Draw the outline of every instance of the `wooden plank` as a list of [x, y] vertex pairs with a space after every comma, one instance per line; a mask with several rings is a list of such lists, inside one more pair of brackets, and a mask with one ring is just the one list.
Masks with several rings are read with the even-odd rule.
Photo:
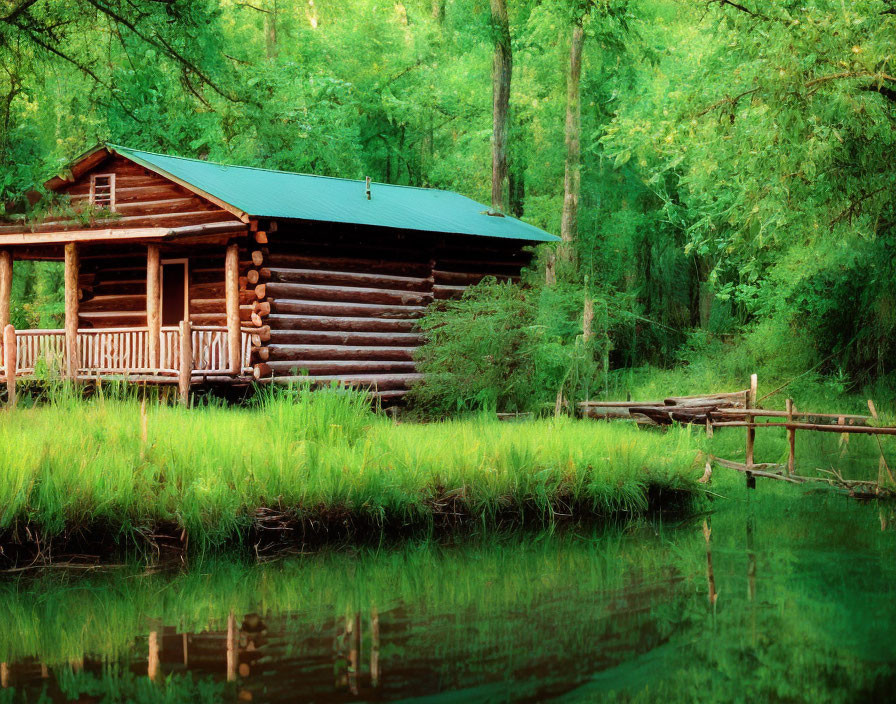
[[271, 360], [333, 360], [344, 359], [367, 360], [389, 360], [412, 361], [416, 347], [390, 347], [368, 346], [322, 345], [268, 344], [268, 350]]
[[376, 374], [338, 375], [288, 376], [273, 377], [277, 383], [307, 383], [313, 385], [328, 385], [334, 382], [361, 388], [371, 388], [381, 391], [408, 388], [414, 383], [423, 379], [424, 375], [419, 373], [409, 373], [405, 374]]
[[229, 360], [228, 369], [234, 376], [240, 372], [241, 364], [241, 324], [239, 308], [240, 306], [238, 281], [239, 271], [239, 248], [237, 244], [232, 244], [227, 247], [225, 257], [225, 294], [226, 314], [228, 333], [228, 352]]
[[148, 349], [149, 363], [151, 367], [157, 369], [160, 365], [161, 300], [161, 278], [160, 255], [158, 244], [149, 244], [147, 250], [146, 295], [147, 325], [148, 329]]
[[14, 327], [10, 324], [6, 324], [2, 330], [2, 357], [4, 365], [4, 370], [7, 389], [7, 402], [10, 408], [15, 408], [17, 401], [16, 391], [17, 359], [17, 353], [16, 332]]
[[65, 244], [64, 255], [64, 288], [65, 322], [66, 354], [66, 374], [69, 379], [76, 380], [80, 364], [78, 332], [79, 314], [78, 283], [79, 266], [77, 245], [73, 243]]
[[368, 273], [377, 273], [393, 276], [407, 276], [425, 278], [430, 277], [430, 268], [428, 262], [420, 261], [407, 261], [377, 258], [352, 257], [348, 256], [338, 257], [329, 255], [288, 254], [275, 247], [269, 254], [270, 268], [314, 269], [332, 271]]
[[[431, 278], [393, 275], [377, 273], [342, 271], [332, 271], [316, 269], [298, 269], [271, 267], [261, 270], [271, 282], [284, 283], [311, 284], [319, 284], [341, 286], [354, 286], [413, 291], [429, 291], [433, 283]], [[260, 272], [256, 272], [256, 278], [264, 278]]]
[[419, 346], [424, 342], [424, 335], [412, 332], [365, 332], [314, 330], [271, 330], [271, 343], [283, 345], [309, 345], [318, 344], [367, 346], [408, 347]]
[[12, 253], [8, 250], [0, 250], [0, 331], [1, 333], [10, 322], [11, 298], [11, 294], [13, 270], [13, 264]]
[[192, 332], [190, 320], [185, 320], [180, 323], [179, 330], [180, 340], [180, 355], [179, 364], [178, 381], [180, 400], [183, 405], [188, 405], [189, 401], [189, 395], [193, 366]]
[[330, 302], [344, 302], [367, 303], [420, 306], [425, 305], [432, 300], [432, 293], [351, 286], [321, 285], [271, 282], [266, 285], [266, 294], [274, 300], [283, 299], [318, 300]]
[[146, 239], [156, 239], [164, 237], [168, 234], [170, 228], [160, 227], [147, 227], [143, 228], [112, 229], [108, 228], [91, 230], [60, 230], [48, 232], [28, 232], [0, 234], [0, 245], [41, 244], [60, 244], [70, 242]]
[[313, 314], [287, 314], [273, 313], [266, 319], [271, 327], [272, 333], [277, 330], [288, 331], [340, 331], [363, 332], [409, 332], [415, 329], [416, 323], [414, 319], [400, 318], [385, 318], [357, 317], [332, 313], [328, 315]]
[[424, 314], [426, 306], [371, 304], [365, 303], [304, 300], [273, 299], [271, 303], [271, 313], [346, 317], [344, 316], [380, 318], [419, 318]]
[[319, 360], [285, 361], [267, 361], [268, 368], [276, 375], [288, 374], [295, 375], [302, 373], [307, 373], [311, 375], [349, 375], [354, 374], [379, 373], [415, 372], [416, 368], [414, 362], [404, 361], [376, 360]]

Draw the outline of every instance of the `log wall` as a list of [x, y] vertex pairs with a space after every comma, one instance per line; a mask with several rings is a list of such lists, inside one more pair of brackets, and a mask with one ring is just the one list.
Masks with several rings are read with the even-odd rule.
[[525, 243], [483, 238], [455, 237], [432, 239], [424, 235], [343, 231], [313, 225], [291, 229], [280, 223], [280, 231], [265, 234], [250, 254], [244, 291], [254, 291], [256, 299], [251, 305], [250, 320], [265, 336], [255, 341], [256, 376], [284, 382], [306, 375], [317, 384], [335, 380], [372, 388], [385, 397], [401, 396], [420, 377], [413, 356], [424, 340], [415, 323], [433, 301], [460, 296], [464, 290], [487, 275], [516, 280], [531, 256], [522, 250]]
[[[128, 327], [147, 326], [146, 305], [146, 270], [147, 264], [146, 245], [133, 244], [117, 252], [107, 246], [84, 248], [81, 255], [79, 328]], [[173, 245], [162, 247], [161, 260], [187, 258], [189, 262], [189, 312], [192, 325], [226, 325], [225, 284], [225, 244], [215, 243], [205, 246], [177, 247]], [[241, 292], [241, 303], [250, 304], [255, 298], [254, 292], [244, 288]], [[242, 260], [241, 267], [244, 271], [250, 262]], [[250, 319], [247, 312], [244, 316], [246, 322]]]

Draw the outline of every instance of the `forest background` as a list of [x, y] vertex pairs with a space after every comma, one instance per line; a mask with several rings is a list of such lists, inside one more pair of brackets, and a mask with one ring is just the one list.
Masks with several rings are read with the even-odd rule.
[[[896, 213], [894, 207], [896, 120], [896, 2], [881, 0], [742, 0], [300, 0], [0, 0], [0, 218], [44, 206], [25, 197], [85, 149], [101, 141], [236, 164], [454, 190], [563, 236], [562, 245], [542, 247], [520, 287], [485, 282], [459, 302], [432, 311], [422, 323], [430, 338], [419, 360], [431, 380], [414, 394], [420, 407], [439, 414], [472, 409], [537, 410], [564, 399], [742, 388], [749, 374], [758, 371], [769, 385], [784, 383], [834, 396], [862, 391], [886, 402], [896, 395]], [[62, 315], [61, 272], [54, 264], [21, 264], [15, 270], [13, 323], [18, 327], [56, 327]]]

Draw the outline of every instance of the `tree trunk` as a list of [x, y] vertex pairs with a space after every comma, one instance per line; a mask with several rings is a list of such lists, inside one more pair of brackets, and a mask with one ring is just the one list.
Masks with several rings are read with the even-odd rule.
[[277, 32], [277, 0], [271, 0], [268, 11], [265, 17], [266, 51], [266, 55], [268, 59], [275, 59], [278, 55]]
[[564, 198], [561, 228], [561, 235], [563, 242], [561, 247], [562, 257], [569, 262], [573, 261], [575, 242], [577, 234], [577, 220], [580, 189], [580, 143], [581, 133], [580, 110], [580, 85], [581, 67], [584, 33], [581, 24], [577, 23], [573, 25], [570, 49], [570, 58], [567, 89], [567, 106], [565, 132], [566, 153], [564, 187]]
[[491, 0], [492, 21], [495, 34], [495, 45], [492, 76], [493, 92], [492, 184], [492, 210], [498, 212], [509, 212], [509, 198], [507, 156], [507, 135], [510, 89], [512, 73], [512, 57], [506, 0]]

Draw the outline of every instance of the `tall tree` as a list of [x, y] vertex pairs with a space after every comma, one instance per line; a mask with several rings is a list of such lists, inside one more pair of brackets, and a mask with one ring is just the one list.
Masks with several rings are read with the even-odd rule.
[[507, 139], [510, 91], [512, 72], [512, 56], [509, 23], [506, 0], [491, 0], [492, 25], [494, 36], [494, 52], [492, 76], [493, 100], [492, 174], [492, 209], [501, 213], [509, 211], [509, 195], [507, 153]]
[[277, 34], [278, 30], [277, 21], [278, 5], [277, 0], [271, 0], [265, 19], [266, 49], [266, 55], [268, 59], [275, 59], [278, 54], [278, 39]]
[[570, 44], [569, 63], [567, 78], [567, 97], [565, 131], [565, 145], [566, 149], [565, 164], [563, 209], [561, 224], [561, 237], [563, 241], [561, 252], [563, 259], [570, 262], [574, 260], [578, 220], [578, 210], [581, 181], [581, 127], [580, 86], [582, 55], [584, 40], [583, 15], [573, 18]]

